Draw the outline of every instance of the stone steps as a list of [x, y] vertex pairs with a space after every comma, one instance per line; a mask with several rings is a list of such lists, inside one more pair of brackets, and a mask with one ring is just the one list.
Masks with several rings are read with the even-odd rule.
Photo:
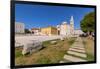
[[85, 51], [86, 50], [82, 49], [71, 48], [68, 50], [73, 51], [83, 53], [85, 53]]
[[72, 51], [68, 51], [67, 53], [73, 55], [85, 58], [87, 57], [86, 54], [81, 53]]
[[60, 63], [66, 63], [71, 62], [71, 61], [64, 59], [59, 62]]
[[65, 55], [64, 58], [66, 60], [68, 60], [72, 62], [86, 62], [87, 60], [77, 57], [69, 55]]
[[84, 62], [88, 61], [84, 59], [87, 58], [86, 52], [84, 46], [82, 42], [82, 40], [79, 36], [74, 43], [72, 45], [67, 52], [67, 54], [65, 54], [63, 58], [65, 60], [60, 61], [60, 63], [68, 63], [65, 61], [76, 62]]
[[78, 47], [74, 46], [70, 48], [72, 48], [83, 49], [84, 51], [84, 47]]

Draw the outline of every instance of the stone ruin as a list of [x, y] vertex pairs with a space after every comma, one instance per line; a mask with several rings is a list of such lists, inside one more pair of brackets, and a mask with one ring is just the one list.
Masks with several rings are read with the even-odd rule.
[[30, 53], [35, 52], [39, 50], [43, 47], [42, 44], [42, 42], [37, 42], [33, 43], [28, 43], [23, 46], [22, 54], [24, 55], [28, 53], [32, 54]]

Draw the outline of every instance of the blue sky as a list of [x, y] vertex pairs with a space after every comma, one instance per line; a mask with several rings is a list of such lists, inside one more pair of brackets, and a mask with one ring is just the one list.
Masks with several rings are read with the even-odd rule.
[[30, 29], [31, 28], [36, 28], [50, 26], [55, 26], [62, 23], [63, 21], [67, 21], [68, 25], [70, 23], [70, 19], [72, 15], [74, 18], [74, 23], [75, 29], [80, 29], [80, 22], [84, 16], [86, 14], [92, 11], [94, 11], [94, 8], [89, 8], [75, 7], [71, 7], [57, 6], [53, 6], [41, 5], [37, 5], [21, 4], [16, 4], [15, 7], [15, 20], [16, 22], [20, 22], [24, 23], [26, 28]]

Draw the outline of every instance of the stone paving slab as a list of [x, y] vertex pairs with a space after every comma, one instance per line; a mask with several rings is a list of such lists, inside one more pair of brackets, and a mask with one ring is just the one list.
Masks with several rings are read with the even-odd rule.
[[69, 51], [66, 53], [70, 54], [81, 57], [86, 58], [87, 57], [86, 54], [81, 53], [72, 51]]
[[61, 61], [58, 63], [65, 63], [65, 61]]
[[75, 51], [78, 52], [85, 53], [85, 50], [84, 49], [80, 49], [70, 48], [69, 50]]
[[66, 55], [65, 54], [64, 59], [68, 60], [72, 62], [86, 62], [87, 60], [76, 57], [70, 55]]
[[83, 48], [85, 47], [77, 46], [72, 46], [71, 48], [77, 47], [78, 48]]
[[79, 45], [83, 42], [76, 42], [73, 44], [79, 44]]
[[79, 43], [74, 43], [73, 46], [77, 46], [84, 47], [84, 45]]
[[83, 49], [84, 50], [86, 48], [82, 47], [76, 47], [74, 46], [70, 48], [72, 48]]
[[71, 62], [71, 61], [64, 59], [59, 62], [60, 63], [66, 63]]

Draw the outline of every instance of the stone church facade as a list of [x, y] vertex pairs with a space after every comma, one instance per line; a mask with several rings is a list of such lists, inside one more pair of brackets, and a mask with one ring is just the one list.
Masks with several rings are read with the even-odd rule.
[[74, 35], [74, 21], [73, 16], [71, 16], [70, 23], [69, 25], [67, 22], [63, 22], [59, 25], [57, 25], [57, 28], [59, 33], [57, 34], [61, 35], [65, 35], [69, 36]]

